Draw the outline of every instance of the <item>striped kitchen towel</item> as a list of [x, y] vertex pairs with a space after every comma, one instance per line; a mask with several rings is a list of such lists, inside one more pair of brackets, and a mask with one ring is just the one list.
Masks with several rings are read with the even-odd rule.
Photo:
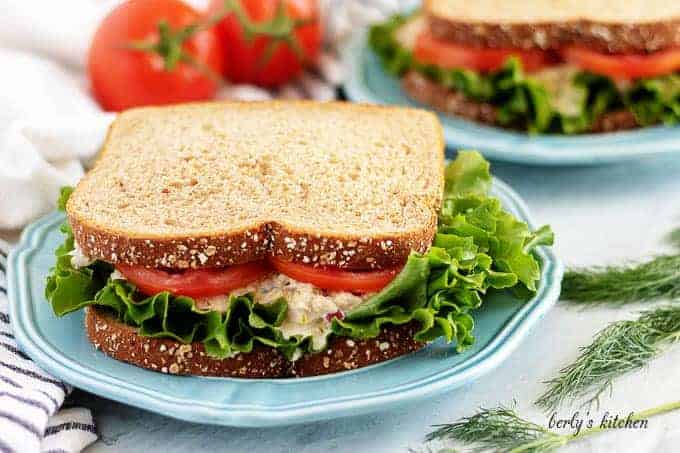
[[90, 411], [82, 408], [72, 408], [60, 410], [65, 398], [71, 391], [71, 387], [56, 379], [43, 371], [18, 348], [10, 324], [6, 284], [6, 267], [9, 245], [0, 239], [0, 453], [23, 453], [44, 452], [65, 453], [78, 452], [96, 440], [97, 435]]

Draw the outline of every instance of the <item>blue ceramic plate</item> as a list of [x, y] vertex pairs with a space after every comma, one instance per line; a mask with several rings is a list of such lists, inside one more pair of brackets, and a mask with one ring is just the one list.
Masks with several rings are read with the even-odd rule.
[[[680, 126], [673, 127], [655, 126], [637, 130], [603, 134], [589, 134], [574, 136], [542, 135], [534, 136], [487, 126], [446, 115], [440, 114], [447, 146], [454, 149], [477, 149], [489, 159], [535, 165], [593, 165], [616, 162], [673, 152], [680, 152]], [[358, 33], [343, 51], [343, 59], [348, 70], [347, 79], [344, 86], [346, 96], [351, 101], [368, 103], [419, 106], [417, 102], [410, 100], [402, 91], [398, 80], [383, 71], [378, 57], [368, 48], [365, 33]]]
[[[57, 319], [43, 295], [45, 278], [54, 261], [53, 251], [63, 240], [58, 226], [65, 220], [62, 214], [53, 213], [29, 226], [9, 258], [9, 292], [12, 322], [16, 337], [23, 350], [49, 372], [71, 384], [101, 396], [169, 416], [194, 422], [247, 427], [263, 427], [315, 421], [384, 410], [461, 386], [492, 370], [508, 357], [530, 330], [558, 299], [563, 268], [550, 249], [538, 250], [543, 270], [539, 291], [533, 299], [525, 304], [504, 300], [487, 300], [481, 309], [474, 313], [476, 344], [464, 354], [457, 354], [450, 346], [436, 342], [416, 353], [377, 365], [327, 376], [286, 380], [186, 377], [169, 375], [149, 371], [114, 360], [94, 349], [85, 336], [82, 311]], [[514, 192], [502, 182], [495, 180], [494, 193], [512, 213], [531, 224], [526, 207]]]

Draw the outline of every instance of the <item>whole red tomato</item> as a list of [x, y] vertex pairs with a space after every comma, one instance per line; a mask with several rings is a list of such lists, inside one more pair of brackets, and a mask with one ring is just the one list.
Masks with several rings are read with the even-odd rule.
[[88, 70], [94, 95], [105, 110], [118, 111], [137, 106], [167, 104], [212, 99], [218, 87], [223, 54], [218, 37], [213, 29], [192, 28], [204, 18], [195, 10], [179, 0], [129, 0], [113, 10], [101, 23], [92, 42], [88, 59]]
[[285, 83], [299, 75], [305, 65], [313, 63], [318, 55], [322, 37], [317, 0], [211, 0], [210, 11], [212, 16], [227, 12], [226, 16], [217, 24], [217, 30], [222, 40], [225, 56], [224, 76], [229, 80], [238, 83], [251, 83], [267, 87], [277, 86]]

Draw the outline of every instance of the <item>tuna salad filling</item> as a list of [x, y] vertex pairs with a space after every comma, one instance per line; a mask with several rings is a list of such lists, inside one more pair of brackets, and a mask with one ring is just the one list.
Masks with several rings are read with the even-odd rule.
[[[327, 291], [308, 283], [300, 282], [280, 273], [274, 272], [255, 282], [225, 294], [194, 298], [196, 307], [201, 310], [227, 313], [231, 299], [251, 294], [253, 301], [258, 304], [268, 305], [283, 299], [287, 302], [286, 316], [279, 327], [284, 337], [289, 338], [296, 336], [311, 337], [312, 347], [318, 351], [323, 348], [331, 331], [331, 323], [334, 318], [343, 319], [345, 313], [353, 309], [372, 296], [373, 293], [356, 294], [348, 291]], [[74, 249], [69, 253], [71, 265], [75, 268], [84, 268], [97, 261], [84, 254], [80, 246], [74, 241]], [[108, 279], [126, 282], [125, 276], [115, 268]]]

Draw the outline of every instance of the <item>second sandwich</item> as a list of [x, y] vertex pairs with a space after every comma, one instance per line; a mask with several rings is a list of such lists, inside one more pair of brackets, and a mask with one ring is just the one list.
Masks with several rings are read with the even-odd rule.
[[388, 71], [400, 77], [403, 89], [413, 98], [438, 110], [478, 122], [537, 133], [570, 134], [588, 132], [608, 132], [663, 123], [671, 125], [680, 122], [680, 3], [661, 0], [538, 0], [516, 1], [481, 0], [472, 2], [463, 0], [425, 0], [420, 11], [408, 16], [397, 16], [372, 28], [369, 42]]

